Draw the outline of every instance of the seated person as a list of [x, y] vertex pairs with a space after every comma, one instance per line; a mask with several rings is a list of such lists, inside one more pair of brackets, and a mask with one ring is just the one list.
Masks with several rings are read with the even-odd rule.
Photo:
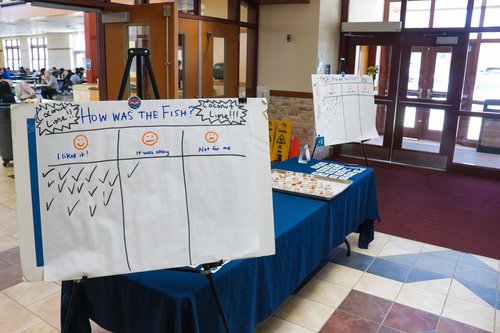
[[7, 103], [9, 104], [16, 103], [14, 96], [12, 93], [12, 90], [10, 85], [8, 81], [4, 80], [0, 81], [0, 102], [3, 103]]
[[57, 76], [59, 72], [59, 71], [55, 66], [51, 68], [50, 72], [53, 76], [57, 78]]
[[12, 79], [11, 78], [10, 72], [6, 69], [8, 68], [2, 68], [1, 73], [3, 74], [3, 78], [8, 80]]
[[80, 84], [82, 81], [79, 71], [77, 69], [77, 72], [73, 74], [70, 78], [70, 80], [72, 84], [73, 85]]
[[10, 87], [12, 87], [12, 83], [10, 79], [7, 79], [3, 76], [6, 74], [0, 71], [0, 82], [4, 82], [8, 83]]
[[73, 83], [71, 80], [71, 78], [74, 74], [72, 70], [70, 69], [68, 69], [64, 78], [63, 84], [61, 88], [61, 92], [70, 91], [73, 84]]
[[43, 78], [44, 82], [47, 86], [43, 87], [41, 91], [42, 98], [47, 99], [53, 99], [53, 96], [57, 94], [59, 86], [57, 80], [49, 71], [45, 71]]
[[16, 84], [15, 89], [16, 96], [19, 100], [23, 101], [29, 99], [35, 98], [36, 96], [35, 90], [25, 81], [21, 81]]
[[66, 72], [64, 68], [60, 68], [57, 74], [57, 78], [59, 78], [63, 79], [65, 76], [65, 72]]

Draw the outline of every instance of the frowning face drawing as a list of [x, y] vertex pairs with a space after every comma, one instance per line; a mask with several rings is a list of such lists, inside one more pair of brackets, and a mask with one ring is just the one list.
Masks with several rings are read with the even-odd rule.
[[83, 150], [87, 148], [88, 146], [88, 138], [84, 135], [80, 135], [82, 134], [75, 136], [73, 140], [74, 147], [78, 150]]
[[211, 131], [210, 131], [205, 134], [205, 140], [209, 143], [213, 143], [217, 142], [218, 138], [218, 133]]
[[145, 145], [150, 146], [151, 146], [155, 145], [158, 141], [158, 134], [154, 132], [148, 131], [149, 132], [145, 132], [142, 137], [142, 141]]

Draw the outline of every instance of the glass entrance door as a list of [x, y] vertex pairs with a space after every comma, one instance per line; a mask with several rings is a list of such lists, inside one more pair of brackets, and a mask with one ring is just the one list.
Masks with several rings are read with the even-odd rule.
[[448, 161], [453, 152], [451, 148], [443, 143], [444, 133], [451, 130], [458, 108], [455, 101], [460, 92], [461, 87], [453, 82], [459, 82], [460, 68], [457, 63], [464, 61], [463, 54], [457, 51], [457, 44], [466, 42], [464, 37], [461, 33], [454, 36], [428, 35], [420, 33], [406, 33], [403, 37], [398, 97], [397, 102], [394, 133], [391, 159], [395, 162], [442, 169], [446, 168]]
[[[463, 65], [466, 55], [457, 51], [460, 44], [467, 42], [461, 33], [453, 36], [427, 35], [420, 33], [405, 32], [401, 34], [379, 36], [375, 33], [347, 37], [347, 50], [348, 59], [353, 59], [351, 67], [348, 61], [349, 72], [356, 74], [367, 74], [369, 67], [375, 70], [374, 80], [375, 100], [377, 107], [377, 117], [376, 122], [379, 138], [368, 141], [365, 145], [368, 157], [383, 160], [434, 168], [445, 169], [453, 153], [453, 144], [444, 140], [444, 133], [453, 131], [459, 106], [455, 101], [459, 100], [461, 85], [456, 83], [463, 80]], [[363, 156], [361, 149], [354, 144], [342, 145], [342, 154]]]
[[[386, 33], [382, 34], [373, 33], [365, 34], [348, 35], [347, 42], [347, 51], [346, 64], [348, 73], [357, 74], [369, 74], [373, 76], [376, 110], [376, 126], [379, 137], [371, 140], [367, 142], [366, 147], [369, 157], [382, 160], [390, 160], [390, 155], [391, 151], [398, 86], [398, 77], [400, 50], [400, 39], [397, 34]], [[341, 152], [348, 155], [357, 155], [362, 156], [363, 152], [359, 145], [353, 144], [346, 144], [341, 146]]]
[[[420, 100], [420, 102], [431, 101], [446, 101], [448, 90], [452, 47], [411, 46], [411, 51], [407, 87], [407, 98], [412, 99]], [[427, 150], [435, 152], [441, 137], [441, 131], [443, 127], [444, 111], [438, 108], [432, 108], [417, 106], [409, 106], [405, 108], [403, 142], [403, 148], [421, 150]], [[414, 146], [414, 140], [426, 141], [430, 146], [420, 145]]]

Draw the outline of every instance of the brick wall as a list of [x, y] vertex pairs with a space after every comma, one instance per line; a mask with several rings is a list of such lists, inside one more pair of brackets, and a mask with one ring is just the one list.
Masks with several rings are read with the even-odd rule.
[[[314, 142], [316, 136], [314, 115], [313, 98], [305, 98], [287, 97], [271, 96], [268, 107], [268, 114], [270, 118], [277, 120], [290, 120], [292, 123], [292, 139], [295, 134], [299, 140], [299, 149], [308, 143], [311, 153], [313, 152]], [[321, 148], [317, 148], [313, 158], [317, 159], [328, 158], [330, 150], [328, 146]]]

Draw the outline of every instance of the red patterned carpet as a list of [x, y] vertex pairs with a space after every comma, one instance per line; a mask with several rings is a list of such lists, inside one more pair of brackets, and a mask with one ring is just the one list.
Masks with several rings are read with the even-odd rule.
[[[486, 179], [412, 167], [370, 161], [368, 165], [374, 169], [376, 177], [381, 222], [376, 224], [376, 230], [393, 235], [493, 258], [500, 259], [500, 181]], [[354, 161], [341, 157], [335, 157], [334, 161]], [[355, 163], [362, 163], [360, 159]]]

